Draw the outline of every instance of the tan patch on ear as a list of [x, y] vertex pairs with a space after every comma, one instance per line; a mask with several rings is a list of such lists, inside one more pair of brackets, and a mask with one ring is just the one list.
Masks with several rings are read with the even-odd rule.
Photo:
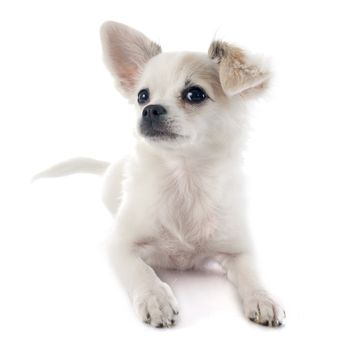
[[260, 84], [251, 88], [241, 92], [240, 94], [241, 96], [249, 98], [250, 97], [254, 97], [259, 95], [269, 88], [269, 84], [270, 80], [268, 79], [266, 79]]
[[259, 66], [249, 63], [249, 59], [242, 49], [221, 41], [214, 41], [210, 46], [208, 51], [209, 57], [219, 64], [219, 72], [221, 84], [223, 89], [228, 95], [232, 95], [242, 93], [246, 94], [247, 90], [253, 89], [256, 90], [263, 90], [265, 83], [268, 78], [268, 73], [261, 70]]
[[218, 63], [221, 63], [222, 59], [225, 58], [229, 58], [232, 62], [236, 62], [242, 65], [245, 61], [245, 56], [243, 50], [237, 47], [228, 44], [228, 43], [221, 41], [213, 41], [209, 48], [208, 53], [210, 58], [214, 60]]

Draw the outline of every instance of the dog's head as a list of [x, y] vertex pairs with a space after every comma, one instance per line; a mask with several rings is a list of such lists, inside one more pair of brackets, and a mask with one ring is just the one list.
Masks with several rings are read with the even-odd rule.
[[150, 40], [141, 33], [125, 25], [108, 21], [101, 27], [101, 35], [105, 59], [107, 66], [116, 80], [120, 91], [137, 107], [138, 114], [137, 123], [138, 135], [148, 143], [168, 149], [182, 149], [190, 147], [201, 147], [205, 144], [213, 145], [221, 142], [225, 142], [225, 138], [230, 137], [230, 130], [238, 125], [235, 119], [235, 110], [241, 96], [252, 96], [265, 89], [270, 74], [256, 61], [240, 49], [221, 41], [214, 41], [211, 45], [207, 54], [183, 52], [179, 53], [162, 53], [160, 46]]

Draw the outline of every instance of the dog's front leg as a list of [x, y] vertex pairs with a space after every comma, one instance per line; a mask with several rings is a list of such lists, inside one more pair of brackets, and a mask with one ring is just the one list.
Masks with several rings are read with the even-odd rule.
[[[144, 262], [138, 254], [137, 250], [133, 244], [127, 241], [119, 239], [114, 242], [112, 252], [114, 265], [116, 269], [119, 278], [123, 285], [126, 289], [130, 297], [134, 307], [139, 317], [145, 322], [157, 328], [168, 327], [175, 325], [178, 317], [178, 308], [176, 299], [171, 289], [166, 283], [162, 282], [151, 267]], [[118, 232], [118, 236], [123, 236], [126, 232]]]
[[218, 259], [221, 264], [226, 271], [229, 281], [236, 285], [239, 294], [243, 302], [243, 305], [245, 316], [256, 323], [267, 326], [279, 326], [283, 324], [285, 317], [285, 313], [283, 309], [269, 294], [262, 285], [259, 279], [255, 266], [253, 256], [249, 253], [241, 253], [239, 254], [229, 254], [220, 256]]

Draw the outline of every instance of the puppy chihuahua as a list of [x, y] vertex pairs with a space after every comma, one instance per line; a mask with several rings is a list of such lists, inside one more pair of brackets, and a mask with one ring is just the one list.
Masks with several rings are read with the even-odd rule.
[[161, 47], [136, 30], [119, 23], [107, 22], [100, 28], [105, 61], [117, 84], [118, 89], [137, 108], [135, 145], [130, 157], [112, 164], [85, 158], [76, 158], [56, 165], [37, 175], [36, 178], [66, 175], [77, 172], [104, 173], [103, 200], [115, 219], [113, 249], [118, 276], [125, 287], [141, 320], [155, 327], [170, 327], [177, 323], [179, 311], [176, 299], [170, 287], [157, 276], [152, 267], [186, 270], [201, 267], [208, 259], [217, 261], [226, 272], [228, 280], [236, 285], [243, 304], [244, 313], [247, 318], [261, 325], [276, 327], [284, 324], [285, 312], [263, 287], [255, 268], [245, 208], [244, 177], [242, 173], [242, 151], [246, 139], [247, 123], [243, 107], [246, 100], [256, 96], [266, 89], [269, 78], [269, 72], [262, 62], [237, 47], [221, 41], [212, 41], [207, 54], [190, 52], [162, 53]]

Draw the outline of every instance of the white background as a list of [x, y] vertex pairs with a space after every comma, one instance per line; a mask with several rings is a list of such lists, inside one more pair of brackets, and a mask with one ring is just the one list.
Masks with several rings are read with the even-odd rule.
[[[1, 1], [0, 10], [0, 140], [1, 163], [0, 204], [0, 349], [7, 349], [166, 349], [209, 348], [242, 349], [349, 348], [350, 287], [349, 282], [349, 201], [350, 195], [349, 170], [349, 80], [350, 76], [349, 19], [346, 1], [159, 1], [33, 1]], [[244, 320], [237, 296], [222, 276], [210, 273], [165, 273], [165, 278], [174, 289], [181, 307], [181, 321], [176, 329], [154, 330], [140, 323], [134, 315], [126, 295], [117, 282], [107, 258], [106, 243], [110, 235], [111, 221], [99, 198], [100, 179], [87, 175], [38, 182], [30, 186], [30, 176], [53, 163], [74, 156], [87, 156], [111, 160], [127, 150], [131, 142], [130, 128], [135, 117], [133, 109], [114, 89], [112, 81], [102, 62], [98, 28], [102, 21], [113, 19], [134, 26], [162, 44], [164, 51], [188, 50], [205, 52], [214, 36], [236, 43], [272, 58], [275, 78], [270, 94], [252, 110], [254, 128], [246, 155], [246, 167], [250, 191], [250, 213], [260, 269], [269, 289], [283, 301], [287, 314], [287, 325], [279, 330], [260, 328]]]

